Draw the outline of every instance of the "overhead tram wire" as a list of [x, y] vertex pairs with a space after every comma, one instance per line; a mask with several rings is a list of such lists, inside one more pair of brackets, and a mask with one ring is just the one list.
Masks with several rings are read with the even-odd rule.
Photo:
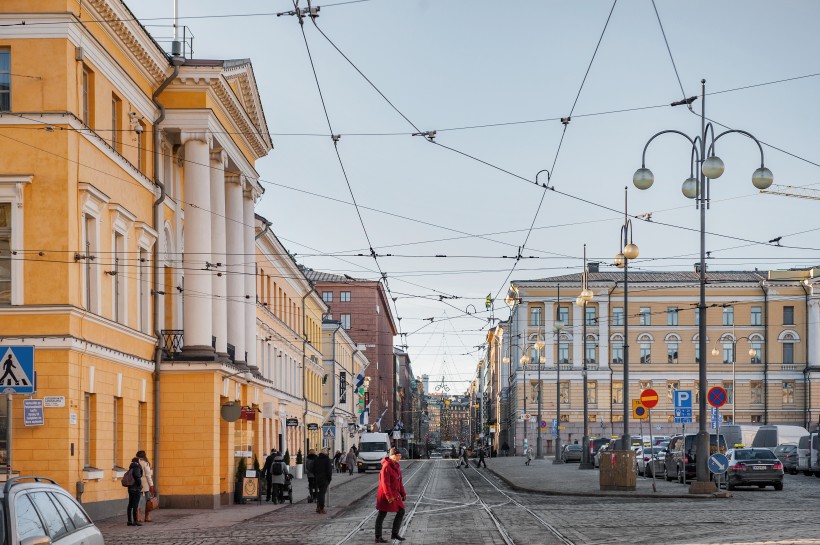
[[660, 16], [656, 5], [655, 0], [652, 0], [652, 5], [656, 15], [663, 38], [665, 44], [680, 88], [682, 95], [683, 100], [687, 98], [686, 92], [683, 87], [681, 79], [673, 56], [671, 50]]

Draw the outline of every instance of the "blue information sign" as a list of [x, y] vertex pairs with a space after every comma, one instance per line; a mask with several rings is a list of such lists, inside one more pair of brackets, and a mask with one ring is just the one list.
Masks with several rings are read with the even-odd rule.
[[44, 418], [43, 399], [23, 399], [24, 409], [24, 426], [40, 426], [44, 425]]
[[31, 394], [35, 392], [34, 351], [34, 346], [0, 346], [0, 357], [2, 357], [0, 371], [0, 393], [25, 394]]
[[711, 456], [708, 460], [707, 464], [709, 469], [713, 473], [718, 474], [722, 474], [726, 472], [728, 468], [728, 459], [725, 455], [720, 453], [716, 453]]
[[675, 423], [682, 423], [680, 424], [692, 423], [692, 395], [691, 390], [676, 390], [673, 397], [674, 405], [674, 411]]

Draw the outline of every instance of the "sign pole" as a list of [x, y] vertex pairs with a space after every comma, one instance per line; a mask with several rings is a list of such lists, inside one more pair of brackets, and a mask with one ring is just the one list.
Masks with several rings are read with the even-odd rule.
[[6, 448], [7, 461], [6, 468], [7, 481], [11, 478], [12, 458], [12, 406], [12, 397], [11, 393], [7, 393], [7, 413]]
[[[654, 445], [652, 429], [652, 421], [651, 419], [652, 409], [648, 409], [648, 422], [649, 426], [650, 446], [650, 463], [653, 467], [653, 472], [652, 470], [653, 478], [653, 482], [652, 484], [653, 492], [656, 492], [655, 473], [654, 468], [654, 458], [653, 460], [654, 452]], [[644, 477], [646, 472], [646, 465], [645, 463]]]

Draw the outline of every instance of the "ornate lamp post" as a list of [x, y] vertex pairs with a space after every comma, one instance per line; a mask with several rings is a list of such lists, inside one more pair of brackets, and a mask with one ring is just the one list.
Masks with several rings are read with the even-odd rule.
[[[556, 419], [557, 423], [555, 453], [553, 464], [560, 464], [564, 463], [561, 458], [561, 436], [560, 432], [561, 426], [561, 421], [560, 406], [561, 402], [560, 395], [560, 359], [556, 363]], [[557, 321], [554, 328], [554, 333], [560, 345], [560, 335], [564, 325], [562, 321]], [[558, 302], [558, 311], [560, 314], [560, 293], [559, 291]]]
[[583, 342], [582, 349], [583, 367], [582, 365], [583, 388], [583, 421], [582, 456], [579, 469], [593, 469], [594, 466], [590, 459], [589, 435], [588, 414], [588, 387], [587, 364], [586, 350], [587, 346], [587, 322], [586, 309], [587, 303], [594, 298], [594, 294], [588, 287], [588, 276], [586, 254], [586, 243], [584, 249], [582, 280], [582, 289], [579, 295], [576, 299], [576, 305], [582, 307], [582, 336]]
[[538, 396], [537, 427], [537, 435], [536, 458], [540, 460], [544, 458], [542, 450], [542, 434], [541, 430], [542, 414], [542, 393], [541, 370], [542, 364], [545, 364], [546, 359], [542, 352], [541, 352], [545, 345], [543, 340], [539, 339], [534, 345], [534, 348], [539, 352], [538, 371]]
[[[736, 414], [736, 351], [738, 338], [733, 334], [731, 338], [732, 348], [731, 356], [732, 370], [732, 423], [737, 425]], [[718, 339], [716, 339], [715, 344], [711, 352], [714, 357], [720, 356], [720, 352], [717, 347], [717, 343], [725, 340], [727, 335], [723, 335]], [[754, 358], [757, 354], [757, 350], [750, 346], [748, 353], [750, 357]], [[751, 343], [751, 339], [747, 336], [741, 338], [745, 339]]]
[[628, 319], [629, 315], [628, 304], [628, 267], [629, 261], [638, 257], [639, 253], [638, 246], [632, 242], [632, 224], [628, 214], [627, 188], [625, 186], [624, 207], [624, 224], [621, 228], [620, 243], [620, 252], [616, 254], [614, 263], [618, 268], [622, 268], [624, 272], [624, 279], [623, 326], [624, 330], [623, 337], [623, 433], [621, 441], [621, 450], [628, 450], [631, 445], [631, 439], [629, 429], [630, 406], [629, 391], [629, 352]]
[[[696, 208], [700, 208], [700, 259], [699, 282], [700, 286], [699, 313], [699, 425], [696, 450], [696, 480], [691, 483], [689, 493], [710, 493], [716, 490], [714, 483], [710, 481], [707, 463], [710, 447], [709, 431], [706, 426], [707, 414], [706, 399], [707, 377], [707, 359], [705, 287], [706, 283], [705, 240], [706, 213], [710, 200], [710, 181], [721, 176], [725, 168], [722, 160], [715, 155], [715, 144], [723, 136], [733, 133], [745, 135], [755, 141], [760, 151], [761, 166], [752, 173], [752, 184], [759, 189], [766, 189], [773, 183], [773, 173], [765, 167], [762, 147], [759, 141], [750, 133], [740, 130], [727, 130], [716, 136], [712, 124], [705, 123], [705, 78], [702, 82], [701, 107], [701, 129], [699, 134], [693, 138], [683, 132], [676, 130], [665, 130], [655, 134], [647, 142], [643, 151], [641, 168], [637, 170], [633, 176], [633, 184], [644, 191], [653, 185], [654, 175], [645, 165], [646, 152], [650, 143], [661, 134], [674, 133], [683, 136], [690, 144], [690, 176], [683, 182], [682, 191], [685, 197], [696, 200]], [[674, 106], [691, 104], [698, 97], [691, 97], [671, 104]], [[707, 149], [707, 137], [710, 143]]]

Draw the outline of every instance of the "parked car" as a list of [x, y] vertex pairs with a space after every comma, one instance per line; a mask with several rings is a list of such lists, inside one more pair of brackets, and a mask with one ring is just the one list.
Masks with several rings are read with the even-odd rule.
[[658, 449], [652, 457], [653, 459], [652, 463], [645, 463], [644, 474], [646, 477], [651, 478], [654, 476], [663, 477], [665, 473], [665, 458], [667, 450], [665, 447], [655, 447]]
[[794, 443], [784, 443], [774, 448], [773, 452], [783, 465], [783, 469], [785, 473], [789, 473], [795, 475], [798, 473], [797, 467], [798, 457], [798, 446]]
[[600, 460], [603, 455], [616, 449], [617, 441], [613, 440], [603, 445], [596, 451], [593, 457], [593, 466], [597, 468], [600, 467]]
[[397, 448], [403, 459], [407, 460], [410, 459], [409, 452], [407, 448], [403, 447], [397, 447]]
[[[667, 481], [677, 480], [683, 484], [695, 477], [696, 471], [696, 434], [675, 435], [671, 440], [665, 456], [664, 469], [664, 476]], [[727, 452], [725, 437], [721, 434], [719, 438], [716, 434], [710, 434], [710, 455], [719, 452], [723, 453]]]
[[783, 490], [784, 471], [782, 463], [769, 448], [745, 448], [743, 449], [734, 449], [727, 452], [729, 463], [727, 474], [727, 490], [733, 490], [738, 486], [756, 486], [760, 488], [767, 486], [772, 486], [777, 490]]
[[612, 440], [609, 438], [595, 438], [589, 440], [590, 450], [590, 459], [594, 460], [597, 453], [603, 446], [609, 444]]
[[103, 537], [81, 505], [53, 480], [44, 477], [22, 476], [12, 478], [4, 484], [2, 498], [4, 543], [34, 543], [60, 545], [103, 545]]
[[663, 448], [655, 446], [653, 447], [645, 447], [636, 453], [635, 463], [636, 467], [636, 471], [638, 475], [644, 475], [646, 469], [650, 464], [650, 460], [658, 454]]
[[576, 462], [580, 462], [582, 457], [582, 446], [575, 444], [569, 444], [564, 446], [562, 450], [561, 457], [562, 461], [566, 463], [570, 461]]
[[435, 451], [430, 453], [429, 458], [429, 459], [434, 460], [438, 460], [443, 459], [443, 457], [442, 453]]

